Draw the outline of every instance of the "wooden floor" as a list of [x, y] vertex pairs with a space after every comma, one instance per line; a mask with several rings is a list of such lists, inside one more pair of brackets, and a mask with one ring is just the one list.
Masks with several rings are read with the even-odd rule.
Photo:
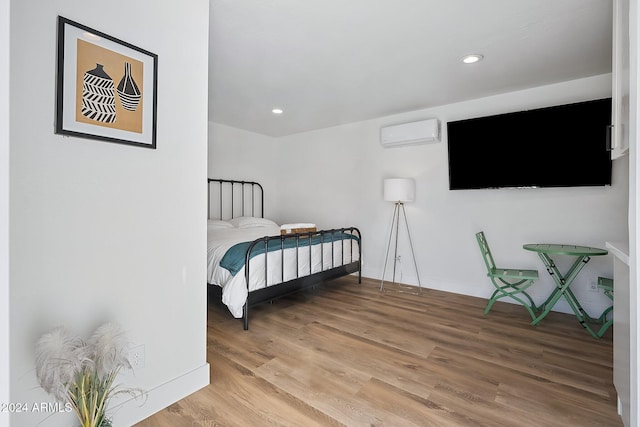
[[214, 426], [468, 426], [622, 426], [616, 411], [615, 391], [612, 384], [612, 330], [599, 340], [593, 339], [571, 315], [552, 313], [536, 327], [529, 325], [530, 318], [523, 307], [498, 301], [488, 316], [482, 315], [486, 300], [426, 289], [419, 295], [392, 291], [379, 293], [379, 281], [364, 280], [360, 286], [352, 275], [326, 284], [312, 292], [303, 293], [254, 308], [251, 313], [249, 331], [243, 331], [241, 321], [232, 318], [224, 306], [210, 301], [208, 317], [208, 360], [212, 369], [210, 385], [140, 423], [137, 427]]

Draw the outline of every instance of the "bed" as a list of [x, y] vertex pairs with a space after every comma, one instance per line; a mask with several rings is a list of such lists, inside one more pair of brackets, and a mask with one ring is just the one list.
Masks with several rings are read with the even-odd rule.
[[220, 179], [208, 179], [207, 276], [209, 294], [223, 302], [233, 316], [243, 320], [244, 329], [248, 330], [250, 307], [302, 290], [314, 287], [325, 281], [357, 272], [359, 284], [361, 281], [361, 232], [354, 226], [325, 230], [316, 230], [313, 224], [305, 223], [299, 228], [295, 225], [279, 225], [264, 216], [264, 188], [257, 182]]

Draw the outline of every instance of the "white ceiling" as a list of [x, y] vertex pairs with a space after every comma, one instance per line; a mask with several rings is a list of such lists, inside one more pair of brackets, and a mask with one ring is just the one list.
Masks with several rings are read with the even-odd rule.
[[[280, 136], [532, 87], [611, 72], [612, 0], [211, 0], [209, 79], [209, 119], [215, 122], [271, 136]], [[473, 65], [462, 64], [461, 57], [470, 53], [482, 53], [486, 59]], [[284, 114], [277, 116], [270, 112], [275, 107], [283, 108]]]

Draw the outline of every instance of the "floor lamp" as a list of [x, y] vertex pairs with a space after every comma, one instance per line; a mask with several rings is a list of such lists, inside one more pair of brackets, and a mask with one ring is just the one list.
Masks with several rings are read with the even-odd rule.
[[412, 202], [415, 198], [415, 181], [410, 178], [395, 178], [384, 180], [383, 192], [385, 201], [390, 201], [395, 203], [394, 211], [391, 224], [382, 278], [380, 287], [380, 291], [384, 291], [384, 282], [391, 244], [395, 233], [393, 272], [392, 283], [395, 283], [396, 270], [398, 258], [398, 243], [401, 219], [404, 220], [413, 260], [420, 291], [421, 291], [421, 284], [418, 272], [417, 264], [404, 204], [407, 202]]

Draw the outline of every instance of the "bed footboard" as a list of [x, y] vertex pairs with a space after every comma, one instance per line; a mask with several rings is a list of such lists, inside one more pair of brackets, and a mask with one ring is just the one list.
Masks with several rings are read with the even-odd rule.
[[[344, 228], [276, 236], [269, 236], [256, 240], [249, 245], [246, 253], [244, 271], [247, 288], [248, 296], [243, 309], [244, 330], [248, 330], [249, 307], [294, 293], [317, 285], [325, 281], [358, 272], [358, 282], [361, 283], [361, 232], [355, 227]], [[251, 281], [251, 260], [256, 251], [264, 255], [264, 273], [260, 279], [265, 281], [256, 289], [252, 291], [249, 289]], [[277, 283], [272, 284], [268, 283], [269, 262], [277, 262], [281, 263], [279, 270], [281, 275]], [[289, 275], [285, 276], [285, 261], [295, 262], [295, 272], [289, 271]], [[304, 262], [308, 261], [309, 269], [301, 272], [301, 257], [305, 257]]]

